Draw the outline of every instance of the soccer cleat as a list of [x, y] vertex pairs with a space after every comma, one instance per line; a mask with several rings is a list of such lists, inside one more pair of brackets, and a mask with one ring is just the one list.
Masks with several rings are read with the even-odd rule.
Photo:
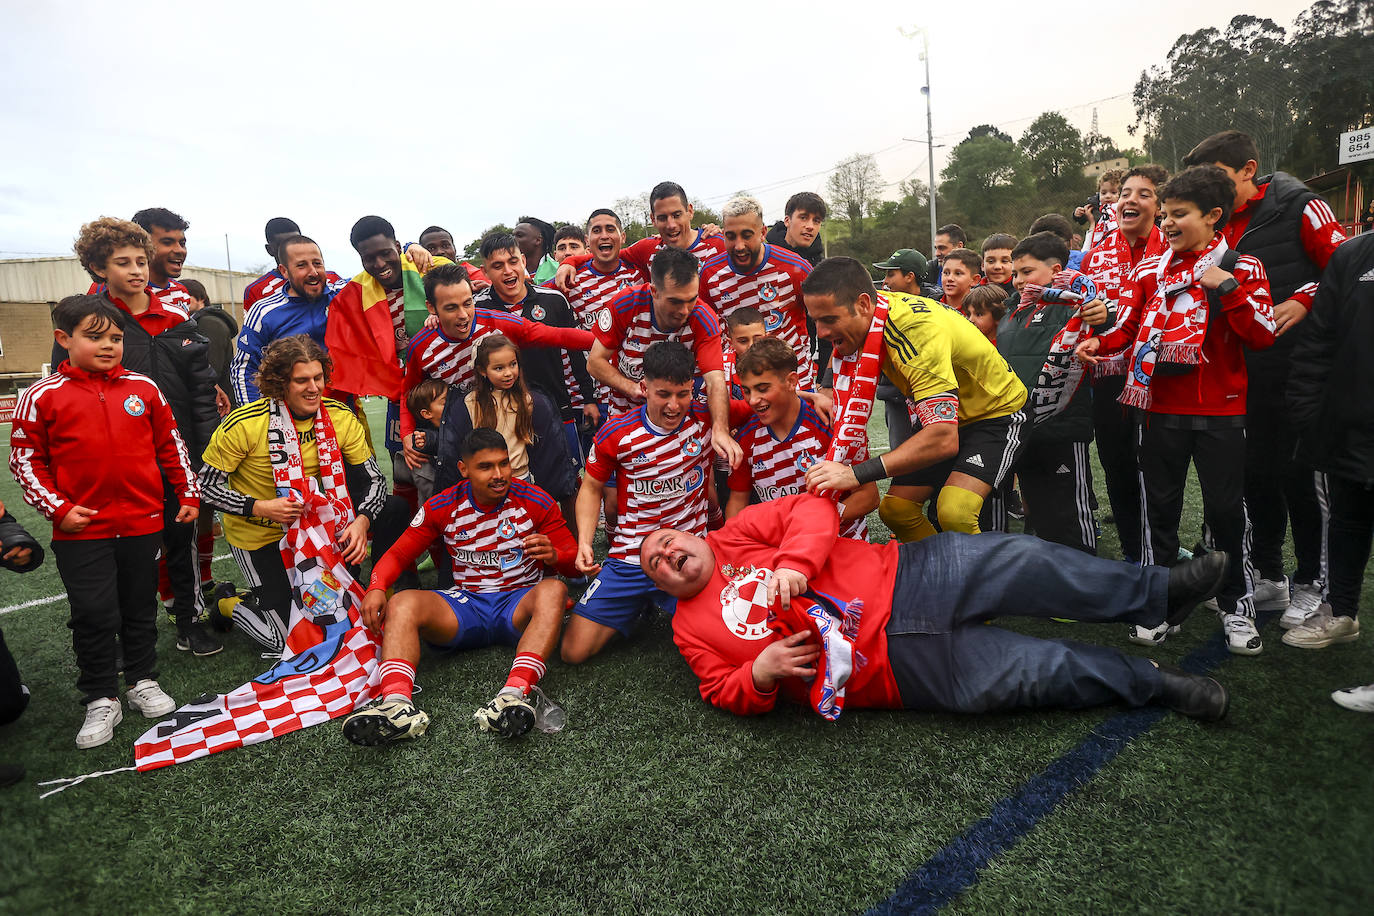
[[1331, 616], [1323, 614], [1318, 614], [1310, 617], [1301, 625], [1288, 630], [1282, 637], [1283, 644], [1300, 648], [1319, 649], [1338, 643], [1353, 642], [1359, 637], [1359, 620], [1346, 616]]
[[117, 699], [100, 698], [87, 705], [85, 720], [76, 737], [76, 746], [81, 749], [85, 749], [105, 744], [112, 739], [114, 729], [122, 720], [122, 707]]
[[515, 738], [523, 736], [533, 727], [535, 720], [535, 709], [533, 703], [516, 688], [508, 687], [502, 689], [492, 701], [475, 712], [474, 717], [483, 731], [491, 731], [504, 738]]
[[1171, 665], [1155, 662], [1161, 678], [1160, 699], [1161, 704], [1184, 715], [1204, 721], [1216, 722], [1225, 716], [1229, 706], [1229, 695], [1225, 688], [1213, 678], [1190, 673]]
[[145, 678], [139, 681], [127, 691], [126, 695], [131, 708], [141, 712], [145, 718], [155, 719], [164, 717], [176, 709], [176, 701], [163, 691], [155, 680]]
[[1336, 703], [1348, 709], [1359, 712], [1374, 713], [1374, 684], [1333, 691], [1331, 697]]
[[344, 720], [343, 729], [345, 737], [354, 744], [371, 747], [424, 735], [430, 722], [428, 715], [417, 708], [408, 700], [394, 699], [357, 711]]
[[1181, 631], [1181, 627], [1163, 623], [1154, 628], [1137, 625], [1131, 626], [1128, 635], [1128, 640], [1139, 645], [1156, 646], [1163, 643], [1168, 636], [1175, 635]]
[[1323, 606], [1321, 586], [1315, 583], [1294, 584], [1289, 603], [1280, 620], [1280, 626], [1286, 630], [1303, 625], [1309, 616], [1316, 614], [1330, 615], [1330, 606]]
[[178, 632], [176, 640], [176, 648], [181, 651], [189, 651], [197, 657], [205, 657], [219, 653], [223, 648], [223, 644], [215, 637], [204, 629], [198, 621], [188, 624], [178, 625]]
[[1228, 650], [1234, 654], [1254, 656], [1261, 653], [1263, 648], [1262, 640], [1256, 628], [1254, 619], [1241, 614], [1231, 613], [1222, 613], [1221, 617], [1222, 627]]
[[1284, 610], [1289, 607], [1290, 601], [1289, 577], [1285, 576], [1278, 580], [1258, 579], [1253, 591], [1253, 603], [1256, 611], [1267, 611]]

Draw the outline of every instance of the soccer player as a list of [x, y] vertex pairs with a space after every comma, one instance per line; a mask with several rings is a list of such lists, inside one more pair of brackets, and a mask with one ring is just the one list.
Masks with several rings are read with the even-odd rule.
[[[1235, 184], [1233, 211], [1222, 232], [1227, 244], [1237, 252], [1254, 256], [1263, 265], [1271, 287], [1276, 341], [1270, 349], [1245, 351], [1249, 384], [1246, 407], [1245, 502], [1252, 529], [1253, 560], [1261, 575], [1254, 592], [1256, 610], [1286, 609], [1279, 623], [1286, 628], [1298, 626], [1321, 606], [1327, 576], [1324, 531], [1325, 481], [1307, 465], [1294, 460], [1296, 438], [1285, 402], [1294, 349], [1305, 335], [1301, 324], [1312, 307], [1322, 272], [1345, 237], [1328, 203], [1293, 176], [1277, 171], [1267, 176], [1258, 176], [1258, 150], [1251, 136], [1230, 129], [1202, 140], [1184, 159], [1186, 165], [1211, 164], [1221, 168]], [[1291, 582], [1285, 574], [1282, 547], [1290, 521], [1297, 564]]]
[[[633, 411], [613, 418], [597, 432], [577, 500], [578, 542], [576, 567], [580, 574], [597, 576], [574, 608], [561, 647], [562, 660], [575, 665], [600, 652], [616, 633], [628, 635], [636, 619], [650, 602], [663, 597], [638, 566], [638, 548], [644, 535], [664, 524], [704, 534], [707, 516], [712, 429], [706, 411], [693, 400], [693, 378], [697, 369], [691, 351], [679, 340], [661, 340], [650, 345], [643, 355], [640, 385], [645, 403]], [[616, 522], [605, 564], [595, 564], [592, 543], [605, 484], [614, 475], [618, 478]], [[654, 271], [662, 270], [669, 258], [658, 259]]]
[[478, 267], [464, 260], [456, 248], [452, 235], [449, 231], [438, 226], [430, 226], [421, 232], [419, 239], [420, 246], [437, 258], [445, 258], [464, 267], [467, 271], [474, 290], [479, 291], [490, 285], [485, 273]]
[[[653, 222], [658, 234], [641, 240], [620, 251], [621, 258], [631, 265], [647, 271], [659, 252], [670, 247], [688, 251], [696, 257], [699, 264], [726, 249], [720, 236], [708, 232], [705, 227], [693, 231], [691, 224], [695, 210], [681, 186], [667, 180], [655, 186], [650, 192], [650, 204]], [[588, 254], [571, 257], [559, 266], [555, 279], [556, 287], [566, 293], [575, 271], [585, 264]]]
[[243, 328], [238, 337], [230, 369], [233, 396], [239, 405], [249, 404], [260, 396], [255, 383], [258, 366], [264, 349], [275, 340], [304, 333], [323, 346], [325, 340], [330, 304], [345, 283], [327, 270], [318, 244], [305, 236], [295, 235], [282, 240], [277, 246], [278, 272], [285, 280], [273, 293], [263, 296], [247, 311]]
[[616, 294], [626, 288], [648, 281], [648, 271], [628, 263], [620, 256], [624, 238], [621, 220], [613, 210], [602, 208], [594, 211], [587, 220], [586, 231], [591, 257], [574, 273], [568, 289], [567, 298], [581, 327], [590, 330], [595, 329], [600, 312], [605, 309]]
[[824, 247], [820, 238], [820, 228], [829, 213], [825, 201], [818, 195], [812, 192], [797, 192], [786, 201], [784, 219], [775, 223], [766, 236], [768, 244], [784, 247], [799, 255], [814, 267], [824, 256]]
[[284, 651], [293, 598], [281, 545], [284, 527], [294, 524], [302, 514], [303, 504], [280, 491], [274, 457], [284, 454], [273, 442], [275, 418], [289, 415], [298, 443], [304, 477], [322, 479], [320, 458], [322, 432], [333, 431], [333, 440], [327, 447], [337, 452], [343, 465], [367, 480], [364, 492], [352, 505], [357, 514], [338, 541], [344, 561], [356, 565], [366, 552], [368, 534], [387, 498], [386, 480], [379, 469], [365, 427], [345, 404], [324, 397], [332, 368], [330, 358], [314, 339], [302, 334], [276, 340], [265, 348], [254, 386], [263, 396], [229, 413], [206, 447], [200, 481], [204, 503], [222, 511], [225, 538], [252, 594], [233, 608], [231, 624], [275, 654]]
[[[1221, 232], [1232, 207], [1234, 187], [1228, 175], [1214, 165], [1190, 167], [1159, 190], [1165, 216], [1162, 228], [1171, 251], [1140, 263], [1121, 287], [1117, 323], [1110, 331], [1079, 343], [1075, 354], [1088, 365], [1105, 358], [1128, 373], [1121, 403], [1146, 411], [1138, 427], [1137, 452], [1144, 520], [1143, 562], [1170, 565], [1177, 561], [1178, 530], [1189, 463], [1193, 463], [1202, 492], [1204, 518], [1217, 546], [1232, 556], [1232, 568], [1216, 599], [1229, 652], [1256, 656], [1264, 648], [1255, 621], [1243, 487], [1245, 443], [1246, 346], [1261, 349], [1273, 344], [1275, 326], [1266, 277], [1260, 261], [1228, 249]], [[1131, 640], [1146, 645], [1161, 643], [1173, 630], [1162, 624], [1153, 630], [1136, 626], [1131, 632]]]
[[[276, 217], [268, 220], [265, 226], [265, 249], [276, 266], [249, 284], [245, 289], [243, 297], [243, 307], [246, 315], [256, 303], [275, 294], [289, 281], [279, 266], [282, 264], [280, 246], [287, 239], [303, 236], [296, 222], [286, 217]], [[331, 271], [327, 273], [328, 283], [332, 285], [342, 284], [343, 279]]]
[[[852, 466], [829, 460], [813, 465], [806, 476], [811, 490], [847, 493], [868, 482], [892, 476], [892, 485], [879, 508], [882, 519], [900, 540], [917, 540], [935, 532], [919, 506], [938, 494], [937, 513], [942, 530], [976, 533], [983, 501], [1009, 472], [1021, 448], [1027, 390], [987, 338], [961, 315], [931, 300], [894, 293], [878, 294], [866, 268], [851, 258], [833, 258], [823, 262], [802, 286], [807, 308], [817, 323], [818, 333], [831, 339], [838, 359], [852, 358], [855, 374], [847, 379], [849, 399], [872, 400], [878, 366], [910, 402], [914, 434], [894, 450]], [[880, 344], [873, 324], [884, 317]]]
[[659, 529], [644, 539], [640, 560], [651, 583], [677, 599], [673, 640], [699, 680], [700, 696], [717, 707], [742, 715], [766, 713], [783, 697], [810, 706], [826, 719], [837, 720], [845, 707], [907, 708], [973, 713], [1023, 707], [1081, 708], [1120, 701], [1131, 706], [1158, 704], [1203, 721], [1217, 721], [1227, 713], [1228, 693], [1217, 681], [1101, 646], [1038, 638], [984, 624], [997, 616], [1067, 617], [1085, 622], [1138, 621], [1147, 625], [1186, 618], [1200, 600], [1213, 593], [1227, 566], [1225, 556], [1210, 555], [1169, 570], [1104, 560], [1024, 536], [996, 533], [971, 538], [945, 533], [911, 545], [874, 545], [838, 536], [839, 519], [829, 501], [801, 494], [750, 507], [706, 537], [680, 530]]
[[739, 448], [730, 436], [728, 394], [723, 369], [723, 349], [719, 325], [713, 311], [697, 297], [699, 279], [696, 258], [684, 250], [668, 248], [655, 260], [649, 284], [629, 288], [617, 295], [599, 317], [588, 365], [593, 376], [608, 386], [612, 418], [630, 412], [645, 402], [641, 361], [651, 344], [672, 339], [689, 347], [695, 356], [695, 372], [702, 377], [711, 419], [711, 445], [733, 465], [739, 459]]
[[528, 216], [521, 216], [511, 233], [517, 242], [519, 251], [523, 255], [529, 278], [536, 285], [542, 284], [553, 277], [559, 263], [552, 256], [555, 240], [555, 231], [552, 225], [543, 220]]
[[[499, 645], [515, 646], [516, 654], [506, 682], [494, 699], [474, 713], [480, 728], [508, 738], [523, 736], [536, 722], [531, 696], [558, 641], [566, 594], [564, 582], [546, 575], [550, 567], [572, 577], [576, 546], [552, 498], [535, 485], [512, 479], [506, 443], [497, 430], [473, 429], [462, 445], [461, 471], [466, 479], [425, 502], [405, 533], [375, 566], [361, 609], [366, 626], [382, 633], [380, 704], [353, 713], [343, 724], [344, 735], [355, 744], [373, 746], [425, 734], [430, 717], [413, 705], [414, 682], [422, 641], [438, 649], [457, 650]], [[443, 591], [409, 589], [387, 598], [387, 590], [431, 543], [442, 538], [453, 562], [454, 587]]]
[[587, 239], [584, 230], [580, 227], [570, 224], [559, 227], [555, 233], [554, 258], [560, 263], [569, 257], [587, 252]]
[[788, 249], [767, 244], [761, 204], [752, 197], [742, 196], [731, 199], [722, 210], [723, 232], [727, 250], [702, 263], [699, 290], [700, 298], [715, 309], [720, 317], [727, 319], [736, 308], [751, 306], [763, 315], [768, 333], [793, 347], [798, 355], [800, 383], [805, 390], [814, 390], [816, 379], [805, 309], [800, 299], [801, 283], [811, 271], [810, 263]]
[[[557, 290], [530, 282], [523, 244], [514, 234], [492, 233], [481, 240], [483, 269], [491, 285], [476, 296], [477, 306], [521, 315], [528, 321], [559, 328], [577, 328], [578, 324], [568, 300]], [[527, 381], [550, 396], [559, 409], [571, 455], [581, 456], [577, 426], [579, 419], [595, 426], [599, 415], [592, 378], [588, 372], [583, 351], [537, 349], [528, 354], [523, 366]]]
[[[731, 519], [750, 504], [751, 490], [758, 503], [806, 492], [806, 470], [825, 457], [831, 441], [831, 428], [798, 393], [797, 357], [786, 344], [774, 338], [762, 338], [739, 357], [738, 370], [745, 401], [755, 414], [740, 426], [735, 436], [743, 451], [743, 459], [729, 475], [729, 497], [724, 516]], [[866, 515], [878, 506], [879, 497], [876, 483], [867, 483], [850, 494], [839, 504], [842, 537], [867, 538]]]
[[131, 220], [147, 232], [153, 243], [153, 254], [148, 263], [148, 287], [150, 291], [159, 294], [163, 301], [189, 313], [189, 295], [179, 281], [187, 256], [186, 231], [190, 224], [179, 215], [164, 208], [146, 208], [135, 213]]

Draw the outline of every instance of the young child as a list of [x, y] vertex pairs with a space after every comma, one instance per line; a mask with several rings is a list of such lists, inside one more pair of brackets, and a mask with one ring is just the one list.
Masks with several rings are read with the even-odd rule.
[[1068, 219], [1059, 213], [1048, 213], [1038, 218], [1032, 223], [1027, 232], [1027, 236], [1047, 231], [1052, 232], [1061, 238], [1070, 251], [1069, 260], [1065, 267], [1071, 270], [1078, 270], [1085, 253], [1073, 244], [1074, 231], [1072, 225]]
[[558, 228], [555, 233], [554, 256], [556, 260], [560, 264], [570, 257], [587, 254], [587, 241], [585, 233], [581, 228], [575, 225], [570, 224]]
[[979, 283], [982, 260], [978, 254], [967, 248], [958, 248], [946, 254], [941, 275], [942, 301], [951, 308], [963, 312], [963, 301], [967, 293]]
[[70, 626], [86, 717], [75, 739], [79, 749], [108, 743], [121, 720], [116, 653], [122, 648], [128, 704], [149, 718], [162, 718], [177, 707], [156, 681], [157, 563], [162, 541], [164, 474], [178, 501], [177, 523], [195, 522], [200, 498], [186, 450], [167, 400], [150, 378], [122, 368], [124, 326], [133, 320], [101, 296], [81, 295], [64, 298], [54, 310], [55, 339], [68, 355], [53, 374], [27, 389], [19, 399], [12, 428], [10, 468], [30, 504], [53, 522], [53, 551], [71, 608]]
[[[1204, 517], [1216, 547], [1230, 555], [1230, 568], [1217, 600], [1229, 651], [1251, 656], [1262, 652], [1262, 641], [1255, 625], [1243, 490], [1247, 380], [1245, 348], [1262, 349], [1274, 345], [1275, 325], [1267, 277], [1259, 260], [1230, 250], [1221, 233], [1232, 211], [1235, 185], [1217, 166], [1205, 165], [1187, 169], [1160, 189], [1168, 253], [1142, 260], [1121, 287], [1116, 326], [1105, 334], [1079, 343], [1076, 354], [1090, 365], [1106, 358], [1106, 370], [1128, 374], [1121, 402], [1144, 411], [1137, 442], [1145, 537], [1142, 560], [1146, 564], [1172, 565], [1177, 561], [1178, 529], [1189, 462], [1193, 462], [1202, 491]], [[1160, 644], [1172, 631], [1166, 625], [1155, 629], [1133, 628], [1131, 639], [1144, 644]]]
[[576, 489], [576, 479], [556, 410], [550, 398], [541, 391], [527, 387], [522, 375], [518, 348], [510, 338], [498, 333], [486, 336], [478, 343], [474, 357], [474, 384], [472, 390], [450, 407], [443, 423], [453, 425], [453, 431], [460, 443], [471, 428], [491, 428], [501, 433], [507, 442], [512, 477], [536, 484], [560, 501], [571, 499]]
[[1010, 294], [1013, 289], [1012, 277], [1013, 273], [1011, 254], [1017, 243], [1016, 237], [1006, 233], [995, 233], [986, 238], [982, 246], [982, 270], [983, 276], [979, 285], [996, 284], [1002, 287], [1005, 294]]
[[730, 398], [743, 399], [744, 395], [738, 379], [736, 367], [737, 360], [756, 342], [768, 336], [764, 317], [756, 308], [745, 306], [733, 311], [725, 321], [728, 344], [724, 351], [724, 363], [726, 380], [730, 387]]
[[[736, 435], [743, 451], [743, 458], [728, 478], [729, 498], [724, 512], [727, 520], [749, 506], [752, 494], [760, 502], [806, 492], [806, 470], [825, 457], [831, 441], [831, 428], [798, 393], [797, 359], [792, 349], [778, 339], [762, 338], [739, 357], [740, 384], [753, 415], [741, 425]], [[878, 506], [879, 496], [875, 481], [860, 486], [839, 504], [842, 536], [863, 540], [867, 539], [866, 515]]]
[[991, 284], [972, 288], [963, 299], [964, 311], [970, 321], [996, 346], [998, 326], [1006, 312], [1005, 301], [1007, 297], [1000, 285]]
[[1089, 224], [1081, 249], [1086, 252], [1097, 246], [1116, 226], [1117, 218], [1115, 205], [1119, 199], [1123, 181], [1126, 176], [1125, 169], [1112, 169], [1103, 173], [1099, 180], [1096, 206], [1086, 205], [1076, 208], [1074, 212], [1075, 219], [1081, 224], [1085, 222]]
[[[1038, 421], [1026, 431], [1026, 445], [1015, 466], [1028, 524], [1040, 538], [1096, 554], [1096, 532], [1090, 499], [1092, 480], [1087, 447], [1093, 436], [1090, 386], [1081, 383], [1081, 372], [1069, 380], [1062, 374], [1047, 375], [1045, 365], [1057, 351], [1060, 358], [1055, 367], [1067, 368], [1072, 347], [1060, 337], [1074, 318], [1087, 316], [1081, 307], [1095, 298], [1095, 288], [1085, 276], [1063, 268], [1070, 251], [1059, 236], [1044, 231], [1022, 240], [1013, 251], [1015, 293], [1008, 303], [1008, 312], [999, 322], [996, 340], [998, 349], [1030, 392], [1027, 409]], [[1094, 306], [1092, 321], [1106, 322], [1106, 306]], [[1080, 321], [1068, 333], [1082, 332]]]
[[447, 399], [448, 386], [435, 378], [426, 378], [408, 392], [406, 396], [406, 404], [415, 422], [414, 442], [415, 450], [428, 456], [428, 461], [412, 471], [419, 499], [422, 504], [435, 493], [436, 471], [433, 457], [437, 450], [439, 425]]

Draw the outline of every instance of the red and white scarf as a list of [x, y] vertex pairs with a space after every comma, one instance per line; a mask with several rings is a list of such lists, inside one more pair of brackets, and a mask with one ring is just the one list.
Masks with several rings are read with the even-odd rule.
[[[889, 302], [885, 295], [879, 293], [869, 328], [861, 349], [845, 357], [831, 356], [835, 398], [832, 437], [825, 459], [852, 466], [867, 460], [869, 453], [866, 427], [871, 416], [884, 354], [884, 332], [889, 310]], [[830, 498], [838, 499], [844, 494], [826, 493]]]
[[1097, 247], [1109, 234], [1118, 228], [1117, 208], [1118, 202], [1101, 206], [1100, 214], [1089, 235], [1087, 250]]
[[1151, 402], [1150, 387], [1154, 373], [1163, 365], [1186, 367], [1199, 365], [1208, 325], [1209, 299], [1200, 281], [1209, 268], [1220, 263], [1229, 248], [1219, 232], [1190, 268], [1185, 268], [1176, 254], [1171, 253], [1161, 257], [1154, 271], [1155, 289], [1149, 300], [1143, 304], [1140, 326], [1130, 353], [1126, 384], [1119, 402], [1147, 410]]
[[[1083, 270], [1091, 276], [1101, 298], [1116, 309], [1114, 321], [1118, 325], [1129, 316], [1129, 306], [1120, 302], [1121, 289], [1133, 268], [1132, 248], [1121, 229], [1116, 229], [1090, 250], [1083, 263]], [[1127, 369], [1129, 351], [1116, 356], [1102, 359], [1094, 368], [1094, 376], [1124, 375]], [[1147, 260], [1168, 252], [1168, 244], [1158, 226], [1151, 225], [1141, 260]]]
[[1050, 288], [1028, 283], [1022, 289], [1018, 317], [1028, 308], [1031, 315], [1050, 304], [1068, 304], [1077, 306], [1080, 311], [1075, 313], [1053, 339], [1046, 360], [1028, 397], [1028, 403], [1033, 424], [1043, 423], [1063, 411], [1071, 401], [1083, 378], [1084, 366], [1073, 354], [1077, 344], [1091, 332], [1081, 317], [1081, 307], [1097, 297], [1096, 286], [1089, 277], [1075, 270], [1062, 270], [1054, 276]]

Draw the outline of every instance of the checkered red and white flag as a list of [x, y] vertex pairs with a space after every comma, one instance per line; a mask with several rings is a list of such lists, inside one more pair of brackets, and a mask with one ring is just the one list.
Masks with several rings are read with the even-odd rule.
[[267, 672], [227, 694], [202, 697], [176, 710], [171, 717], [148, 730], [135, 744], [135, 765], [140, 772], [180, 763], [232, 748], [254, 744], [352, 712], [375, 696], [379, 686], [377, 636], [362, 625], [359, 610], [364, 591], [350, 574], [335, 541], [353, 517], [333, 426], [323, 405], [316, 419], [315, 432], [322, 481], [303, 476], [298, 438], [281, 402], [275, 402], [270, 433], [275, 480], [279, 492], [286, 491], [306, 504], [302, 515], [286, 532], [281, 544], [294, 598], [285, 656]]

